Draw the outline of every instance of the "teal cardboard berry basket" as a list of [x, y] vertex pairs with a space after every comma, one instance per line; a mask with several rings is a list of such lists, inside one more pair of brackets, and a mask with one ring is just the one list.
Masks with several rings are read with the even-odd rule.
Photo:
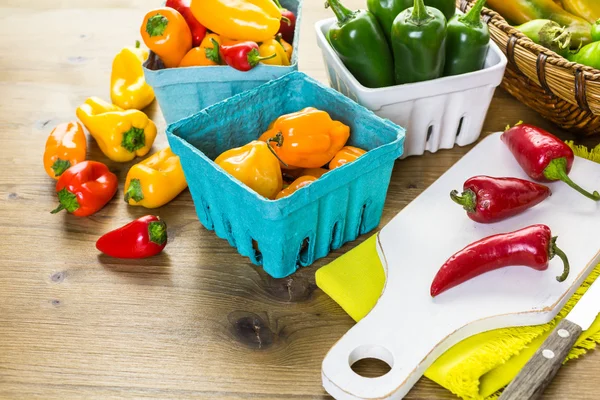
[[170, 124], [195, 113], [206, 107], [280, 77], [298, 70], [298, 55], [300, 35], [300, 27], [302, 19], [302, 0], [280, 0], [281, 5], [294, 13], [297, 19], [294, 35], [292, 59], [289, 66], [277, 66], [260, 64], [251, 70], [246, 72], [239, 71], [229, 66], [208, 66], [173, 68], [165, 68], [155, 53], [151, 52], [143, 67], [145, 78], [148, 84], [152, 87], [166, 122]]
[[[293, 72], [283, 77], [218, 103], [168, 126], [167, 135], [171, 148], [180, 158], [199, 220], [206, 229], [215, 231], [218, 237], [228, 240], [231, 245], [274, 278], [286, 277], [302, 266], [307, 266], [362, 234], [369, 232], [379, 225], [395, 160], [402, 154], [405, 132], [403, 128], [383, 119], [334, 90], [324, 86], [301, 72]], [[367, 153], [353, 162], [330, 171], [314, 182], [291, 195], [277, 200], [266, 199], [227, 173], [213, 161], [224, 151], [247, 144], [267, 130], [270, 123], [281, 115], [298, 111], [307, 107], [314, 107], [328, 112], [332, 118], [350, 126], [350, 138], [347, 144], [366, 149]], [[253, 240], [257, 243], [258, 251], [253, 247]]]

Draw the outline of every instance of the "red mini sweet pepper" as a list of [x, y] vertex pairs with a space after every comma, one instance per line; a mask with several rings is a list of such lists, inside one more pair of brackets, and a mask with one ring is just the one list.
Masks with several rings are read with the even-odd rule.
[[540, 271], [547, 270], [550, 261], [556, 254], [564, 261], [564, 273], [556, 278], [560, 282], [564, 281], [568, 276], [570, 269], [567, 257], [555, 244], [557, 237], [552, 237], [550, 227], [539, 224], [530, 226], [516, 231], [490, 236], [467, 246], [449, 258], [439, 270], [432, 283], [430, 290], [431, 296], [434, 297], [449, 289], [477, 276], [490, 271], [509, 266], [527, 266]]
[[76, 216], [83, 217], [91, 215], [103, 208], [115, 195], [118, 187], [118, 180], [115, 174], [109, 171], [108, 167], [102, 163], [88, 160], [77, 164], [66, 170], [60, 177], [56, 184], [56, 190], [60, 205], [50, 213], [57, 213], [64, 209], [68, 212]]
[[585, 196], [596, 201], [600, 200], [600, 194], [596, 191], [590, 193], [573, 182], [568, 176], [574, 161], [574, 154], [571, 148], [555, 136], [540, 128], [529, 124], [520, 123], [507, 130], [501, 135], [501, 139], [508, 147], [522, 168], [532, 179], [540, 181], [554, 181], [561, 180]]
[[[259, 47], [257, 43], [250, 41], [246, 41], [230, 45], [221, 45], [220, 50], [221, 56], [226, 63], [228, 65], [240, 71], [248, 71], [255, 67], [260, 61], [270, 59], [276, 57], [275, 53], [270, 56], [265, 57], [261, 57], [259, 53]], [[218, 42], [212, 38], [213, 45], [218, 46]]]
[[167, 228], [166, 223], [156, 216], [150, 215], [146, 215], [127, 224], [119, 228], [105, 234], [96, 241], [96, 248], [103, 253], [114, 258], [144, 258], [153, 256], [158, 254], [163, 250], [167, 243]]
[[282, 18], [280, 24], [280, 28], [278, 33], [281, 33], [284, 40], [289, 43], [293, 42], [294, 35], [296, 24], [296, 15], [291, 11], [285, 8], [280, 4], [279, 0], [274, 0], [281, 12]]
[[187, 24], [190, 29], [192, 36], [192, 47], [199, 47], [206, 34], [207, 30], [194, 16], [190, 8], [190, 4], [191, 0], [167, 0], [165, 6], [172, 8], [178, 11], [184, 18]]
[[451, 199], [464, 208], [467, 212], [468, 217], [474, 221], [481, 223], [490, 223], [497, 222], [521, 213], [530, 208], [540, 203], [551, 195], [551, 191], [547, 186], [521, 179], [508, 177], [502, 178], [481, 175], [470, 178], [463, 184], [463, 191], [460, 195], [455, 189], [450, 194]]

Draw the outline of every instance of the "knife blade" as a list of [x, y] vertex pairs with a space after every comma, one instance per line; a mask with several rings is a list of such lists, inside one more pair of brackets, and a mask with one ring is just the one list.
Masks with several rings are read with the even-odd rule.
[[588, 329], [596, 319], [600, 311], [600, 278], [594, 282], [567, 316], [557, 326], [520, 372], [504, 391], [499, 400], [512, 400], [535, 399], [539, 398], [556, 374], [582, 332]]

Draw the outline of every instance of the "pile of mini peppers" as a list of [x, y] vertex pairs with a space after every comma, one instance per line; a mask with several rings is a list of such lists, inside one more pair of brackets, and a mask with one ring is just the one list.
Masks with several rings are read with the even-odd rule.
[[350, 135], [350, 127], [339, 121], [333, 120], [327, 112], [313, 107], [308, 107], [299, 111], [283, 115], [272, 121], [268, 129], [256, 139], [243, 146], [227, 150], [218, 156], [214, 161], [218, 166], [264, 198], [276, 200], [289, 196], [320, 178], [330, 171], [352, 162], [367, 152], [357, 147], [347, 145]]
[[[113, 162], [129, 162], [150, 152], [157, 135], [156, 125], [142, 110], [154, 101], [154, 92], [144, 79], [142, 64], [149, 56], [148, 50], [141, 49], [138, 41], [135, 47], [124, 47], [113, 59], [110, 83], [111, 103], [97, 97], [90, 97], [76, 109], [77, 120], [61, 123], [52, 129], [47, 139], [43, 157], [44, 168], [48, 176], [56, 180], [55, 190], [59, 205], [52, 211], [53, 215], [63, 210], [77, 217], [88, 217], [99, 211], [113, 199], [118, 189], [118, 179], [105, 163], [87, 159], [87, 140], [84, 127], [95, 141], [104, 155]], [[168, 146], [132, 166], [128, 171], [124, 187], [124, 201], [133, 206], [141, 206], [152, 209], [165, 205], [188, 187], [179, 159]], [[143, 258], [159, 254], [167, 243], [167, 224], [156, 215], [147, 215], [101, 236], [96, 243], [97, 249], [109, 256], [121, 258]]]
[[367, 0], [367, 10], [350, 10], [343, 5], [340, 0], [327, 0], [325, 6], [332, 9], [338, 20], [330, 28], [326, 35], [328, 42], [352, 75], [363, 85], [370, 88], [379, 88], [431, 80], [445, 76], [461, 75], [483, 69], [490, 45], [490, 36], [487, 24], [482, 22], [480, 16], [486, 0], [478, 0], [466, 15], [455, 15], [455, 0]]
[[[564, 265], [564, 273], [556, 278], [560, 282], [565, 281], [569, 274], [569, 262], [567, 256], [556, 244], [557, 237], [553, 237], [549, 226], [536, 224], [513, 231], [489, 236], [470, 244], [450, 257], [441, 267], [434, 278], [429, 293], [434, 297], [466, 281], [489, 271], [509, 266], [526, 266], [542, 271], [548, 269], [550, 260], [555, 256], [560, 256]], [[495, 223], [516, 216], [541, 203], [552, 194], [549, 187], [540, 183], [512, 177], [495, 177], [479, 175], [467, 179], [463, 185], [462, 194], [455, 190], [450, 193], [451, 199], [463, 207], [470, 219], [478, 223]], [[578, 192], [593, 201], [600, 201], [600, 193], [596, 192], [590, 193], [573, 182], [568, 175], [575, 160], [573, 150], [554, 135], [538, 127], [527, 124], [520, 123], [508, 128], [500, 137], [519, 165], [532, 180], [540, 182], [549, 182], [562, 181]]]
[[235, 2], [223, 0], [167, 0], [164, 7], [153, 9], [146, 14], [139, 30], [146, 46], [156, 54], [166, 68], [205, 66], [228, 66], [244, 72], [251, 70], [260, 63], [271, 65], [287, 66], [291, 65], [296, 18], [293, 12], [282, 7], [278, 0], [239, 0]]

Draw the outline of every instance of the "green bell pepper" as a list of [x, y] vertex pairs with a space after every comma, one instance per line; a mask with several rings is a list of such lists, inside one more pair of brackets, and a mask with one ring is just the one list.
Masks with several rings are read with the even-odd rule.
[[478, 0], [466, 15], [456, 15], [448, 21], [447, 30], [446, 57], [444, 71], [444, 76], [459, 75], [483, 69], [489, 49], [490, 36], [487, 24], [482, 22], [480, 16], [486, 0]]
[[380, 88], [394, 85], [394, 66], [393, 57], [385, 36], [375, 16], [366, 10], [360, 10], [352, 11], [343, 6], [339, 0], [328, 0], [325, 7], [331, 7], [336, 16], [338, 21], [332, 25], [327, 34], [327, 38], [331, 46], [354, 77], [363, 85], [370, 88]]
[[[387, 38], [391, 41], [391, 30], [394, 19], [403, 11], [413, 6], [413, 0], [367, 0], [367, 9], [376, 17], [382, 28]], [[448, 21], [454, 15], [456, 10], [454, 0], [425, 0], [426, 5], [439, 9], [445, 16]]]
[[395, 63], [395, 78], [397, 84], [411, 83], [435, 79], [442, 76], [445, 62], [446, 20], [442, 12], [435, 8], [425, 6], [424, 0], [414, 0], [414, 7], [408, 8], [395, 18], [392, 29], [392, 44]]

